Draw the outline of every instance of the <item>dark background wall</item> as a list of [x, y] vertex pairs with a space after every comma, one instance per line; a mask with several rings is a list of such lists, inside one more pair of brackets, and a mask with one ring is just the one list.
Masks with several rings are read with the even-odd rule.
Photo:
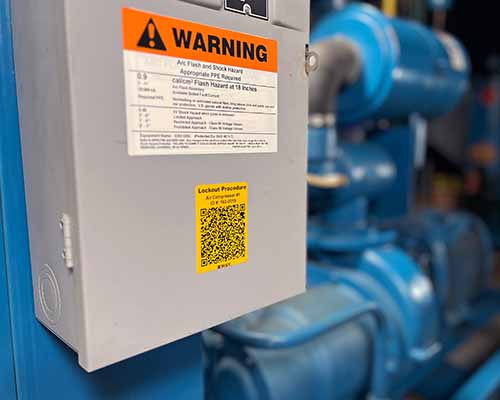
[[474, 72], [481, 74], [488, 72], [486, 64], [489, 56], [495, 53], [500, 55], [500, 2], [493, 0], [456, 0], [454, 7], [449, 13], [447, 23], [447, 29], [459, 38], [468, 50], [472, 60]]

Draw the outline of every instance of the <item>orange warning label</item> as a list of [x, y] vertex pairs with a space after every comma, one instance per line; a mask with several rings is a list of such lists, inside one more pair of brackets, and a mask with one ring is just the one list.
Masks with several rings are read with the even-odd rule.
[[174, 57], [264, 71], [277, 72], [278, 68], [278, 46], [275, 40], [250, 35], [154, 14], [128, 8], [123, 8], [124, 49], [134, 51]]
[[123, 51], [126, 106], [128, 152], [130, 156], [160, 156], [184, 154], [225, 154], [274, 153], [278, 151], [278, 78], [277, 41], [167, 17], [152, 14], [148, 12], [123, 8], [124, 47]]

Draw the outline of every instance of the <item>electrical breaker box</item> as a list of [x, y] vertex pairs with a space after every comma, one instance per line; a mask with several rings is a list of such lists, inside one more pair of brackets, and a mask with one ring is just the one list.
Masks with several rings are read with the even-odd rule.
[[198, 332], [254, 310], [305, 291], [307, 77], [304, 56], [309, 32], [309, 0], [117, 0], [14, 0], [13, 5], [15, 54], [36, 313], [38, 320], [78, 353], [80, 365], [89, 372]]

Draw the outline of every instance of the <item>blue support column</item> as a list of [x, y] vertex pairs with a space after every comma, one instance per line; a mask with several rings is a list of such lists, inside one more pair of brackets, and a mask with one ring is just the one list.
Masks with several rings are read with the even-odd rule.
[[78, 366], [76, 354], [37, 322], [34, 313], [25, 201], [13, 55], [10, 10], [10, 0], [0, 0], [0, 193], [2, 212], [0, 220], [2, 229], [0, 259], [0, 391], [2, 400], [43, 400], [47, 399], [58, 400], [142, 399], [155, 400], [175, 399], [180, 400], [201, 400], [203, 396], [203, 371], [200, 334], [91, 374], [87, 374]]
[[[0, 218], [0, 393], [8, 399], [16, 397], [16, 391], [13, 354], [9, 304], [8, 300], [6, 267], [5, 262], [4, 244], [3, 225]], [[3, 112], [3, 104], [0, 97], [0, 129], [4, 127], [2, 118]], [[1, 197], [0, 199], [0, 216], [1, 214]], [[3, 37], [0, 33], [0, 38]], [[1, 97], [1, 89], [0, 94]]]

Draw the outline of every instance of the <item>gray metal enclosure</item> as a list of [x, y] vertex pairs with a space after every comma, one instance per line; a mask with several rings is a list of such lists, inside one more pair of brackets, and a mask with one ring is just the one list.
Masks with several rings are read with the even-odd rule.
[[[124, 0], [120, 1], [74, 0], [15, 0], [13, 4], [15, 51], [36, 309], [38, 319], [77, 352], [81, 366], [91, 371], [176, 340], [301, 292], [305, 286], [307, 76], [304, 67], [304, 51], [309, 29], [307, 1], [269, 0], [269, 20], [225, 10], [221, 0]], [[278, 41], [278, 152], [261, 154], [169, 155], [134, 157], [128, 156], [122, 34], [122, 11], [125, 7], [272, 39]], [[196, 238], [195, 189], [198, 185], [214, 184], [245, 181], [248, 185], [248, 260], [247, 264], [200, 275], [196, 273]], [[72, 252], [70, 262], [61, 255], [64, 250]]]

